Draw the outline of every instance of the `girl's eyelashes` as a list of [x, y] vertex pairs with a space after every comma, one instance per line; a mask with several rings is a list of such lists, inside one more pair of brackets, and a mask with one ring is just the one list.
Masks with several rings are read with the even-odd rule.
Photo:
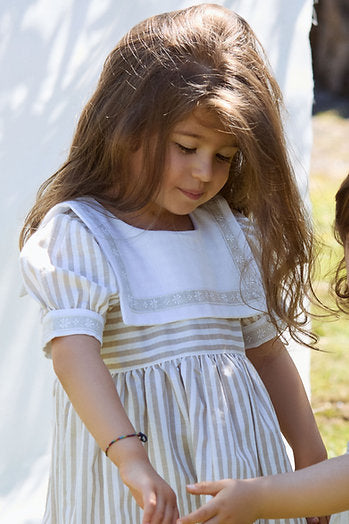
[[228, 156], [218, 153], [216, 156], [219, 161], [224, 162], [231, 164], [235, 156], [239, 150], [238, 147], [235, 147], [233, 151], [233, 153]]
[[[176, 145], [183, 153], [188, 154], [192, 154], [196, 152], [197, 148], [194, 147], [194, 148], [183, 146], [185, 145], [175, 142]], [[231, 163], [233, 156], [226, 156], [219, 153], [217, 153], [216, 156], [217, 160], [227, 163]]]
[[183, 145], [179, 143], [176, 143], [176, 146], [183, 152], [187, 154], [194, 153], [196, 150], [196, 148], [190, 148]]
[[217, 154], [216, 157], [219, 161], [227, 163], [231, 163], [233, 157], [228, 156], [230, 157], [228, 157], [220, 154]]

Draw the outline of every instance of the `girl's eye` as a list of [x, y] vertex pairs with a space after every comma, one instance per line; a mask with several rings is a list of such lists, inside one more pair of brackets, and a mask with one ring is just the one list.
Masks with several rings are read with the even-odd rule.
[[183, 152], [187, 154], [194, 153], [196, 150], [196, 148], [189, 148], [179, 143], [176, 143], [177, 147]]
[[231, 163], [232, 159], [233, 158], [229, 156], [229, 157], [219, 154], [217, 154], [216, 157], [219, 161], [227, 163]]

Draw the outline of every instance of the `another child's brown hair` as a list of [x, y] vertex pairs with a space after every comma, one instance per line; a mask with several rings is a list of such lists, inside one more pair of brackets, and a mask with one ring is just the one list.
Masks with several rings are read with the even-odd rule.
[[[214, 4], [203, 4], [151, 17], [132, 28], [121, 40], [107, 58], [96, 91], [82, 112], [66, 163], [40, 187], [35, 204], [28, 216], [21, 234], [20, 245], [36, 230], [45, 214], [57, 203], [87, 195], [105, 202], [112, 196], [112, 207], [122, 213], [139, 210], [153, 199], [161, 184], [168, 138], [174, 125], [197, 107], [209, 109], [219, 116], [224, 130], [234, 136], [239, 150], [233, 160], [229, 179], [221, 192], [233, 210], [241, 212], [253, 220], [260, 244], [259, 260], [271, 319], [277, 326], [277, 318], [289, 327], [291, 336], [298, 341], [300, 332], [306, 333], [304, 326], [307, 316], [305, 296], [312, 296], [311, 279], [313, 256], [313, 238], [288, 157], [281, 120], [281, 95], [279, 87], [269, 70], [263, 50], [247, 22], [230, 10]], [[129, 156], [141, 146], [144, 153], [143, 169], [136, 181], [128, 177]]]
[[[344, 247], [348, 245], [349, 239], [349, 174], [341, 185], [336, 195], [335, 228], [335, 236], [338, 242]], [[343, 257], [338, 265], [336, 272], [334, 286], [336, 297], [338, 307], [343, 311], [349, 313], [349, 290], [346, 260]]]

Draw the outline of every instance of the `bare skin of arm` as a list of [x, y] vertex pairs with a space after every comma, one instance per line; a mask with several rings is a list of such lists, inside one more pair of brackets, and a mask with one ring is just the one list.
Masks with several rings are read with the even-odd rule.
[[[71, 335], [55, 338], [52, 342], [52, 358], [55, 372], [79, 416], [102, 450], [106, 449], [107, 445], [118, 436], [136, 432], [129, 419], [121, 403], [111, 376], [100, 356], [100, 344], [95, 338], [85, 335]], [[156, 473], [149, 460], [143, 445], [137, 438], [128, 438], [113, 444], [108, 453], [110, 460], [118, 467], [122, 480], [129, 488], [136, 501], [144, 510], [144, 514], [142, 524], [174, 524], [178, 516], [176, 497], [169, 485]], [[137, 432], [143, 429], [137, 427]]]
[[210, 522], [210, 524], [251, 524], [258, 519], [273, 519], [298, 517], [309, 514], [329, 514], [349, 510], [349, 454], [325, 461], [295, 472], [252, 479], [240, 480], [227, 479], [216, 482], [204, 482], [187, 488], [192, 494], [208, 494], [214, 496], [212, 500], [190, 515], [179, 520], [177, 524], [189, 524]]

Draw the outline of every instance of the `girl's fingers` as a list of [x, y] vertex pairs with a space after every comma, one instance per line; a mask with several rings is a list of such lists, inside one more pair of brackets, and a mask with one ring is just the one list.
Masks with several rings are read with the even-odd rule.
[[161, 524], [176, 524], [179, 514], [177, 508], [172, 505], [173, 504], [168, 504], [165, 509], [164, 516], [163, 514], [163, 519], [161, 520]]
[[176, 524], [177, 520], [179, 517], [179, 513], [177, 505], [176, 506], [174, 510], [173, 519], [171, 523], [172, 524]]
[[210, 522], [209, 518], [210, 519], [214, 518], [217, 512], [213, 504], [210, 502], [204, 506], [186, 516], [179, 519], [178, 524], [192, 524], [204, 522]]
[[323, 517], [308, 517], [307, 520], [307, 524], [328, 524], [330, 521], [330, 516], [325, 516]]
[[162, 497], [153, 493], [150, 498], [148, 503], [145, 504], [144, 509], [144, 513], [143, 517], [142, 524], [175, 524], [179, 516], [178, 509], [175, 501], [168, 502]]
[[144, 511], [143, 515], [142, 524], [150, 524], [152, 520], [152, 518], [156, 509], [156, 495], [153, 491], [147, 500], [144, 501]]
[[198, 483], [194, 484], [187, 485], [186, 487], [189, 492], [195, 494], [204, 494], [216, 496], [215, 495], [224, 487], [218, 482], [203, 481]]
[[166, 511], [166, 507], [163, 501], [158, 500], [157, 505], [156, 503], [156, 508], [155, 512], [154, 512], [151, 520], [151, 524], [168, 524], [168, 523], [165, 519]]

